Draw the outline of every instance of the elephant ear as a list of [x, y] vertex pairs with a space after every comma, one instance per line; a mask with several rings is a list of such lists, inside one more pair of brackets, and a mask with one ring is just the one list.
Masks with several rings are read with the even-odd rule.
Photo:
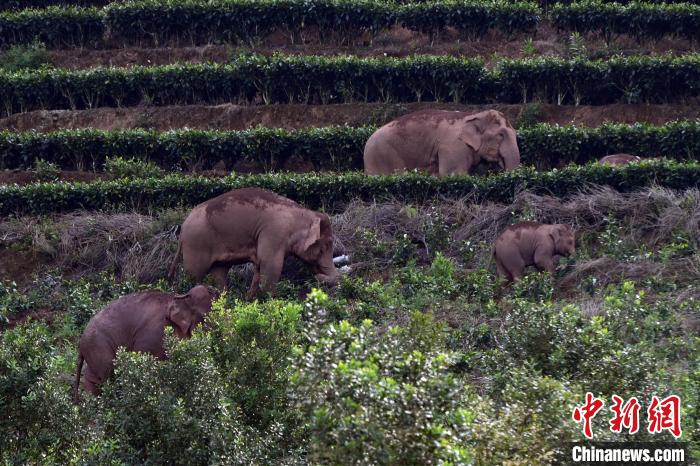
[[190, 303], [191, 297], [189, 293], [184, 295], [175, 295], [169, 306], [168, 311], [167, 320], [174, 325], [177, 336], [181, 338], [189, 338], [195, 323], [195, 315]]
[[556, 246], [561, 238], [563, 225], [550, 225], [549, 228], [549, 235], [552, 239], [554, 245], [556, 249]]
[[309, 248], [321, 238], [321, 220], [319, 217], [315, 217], [309, 229], [305, 238], [301, 249], [305, 251]]
[[556, 249], [563, 236], [568, 234], [571, 232], [571, 228], [567, 225], [563, 224], [554, 224], [556, 225], [551, 225], [550, 230], [550, 236], [554, 243], [555, 249]]
[[464, 125], [457, 138], [477, 152], [481, 146], [481, 140], [484, 129], [484, 122], [475, 116], [469, 116], [464, 119]]

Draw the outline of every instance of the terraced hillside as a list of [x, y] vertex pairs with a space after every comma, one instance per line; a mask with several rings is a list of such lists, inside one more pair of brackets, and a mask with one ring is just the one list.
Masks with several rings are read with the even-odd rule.
[[[0, 0], [0, 458], [6, 464], [562, 464], [572, 453], [570, 442], [586, 441], [582, 425], [571, 418], [590, 392], [606, 403], [592, 422], [593, 442], [671, 442], [685, 453], [684, 465], [700, 463], [700, 54], [700, 3], [657, 0], [536, 2], [469, 0], [406, 2], [395, 0], [27, 0]], [[236, 266], [229, 274], [229, 287], [191, 339], [166, 338], [168, 360], [121, 351], [99, 398], [84, 393], [76, 405], [72, 401], [79, 338], [91, 317], [116, 298], [145, 288], [184, 293], [196, 283], [181, 267], [170, 282], [166, 272], [176, 255], [179, 227], [192, 207], [228, 190], [260, 186], [328, 214], [334, 231], [333, 256], [348, 256], [349, 270], [333, 288], [319, 283], [305, 264], [289, 256], [276, 292], [251, 303], [243, 299], [254, 272], [249, 265]], [[381, 125], [409, 112], [428, 109], [501, 112], [516, 130], [521, 166], [510, 172], [485, 162], [470, 174], [437, 178], [421, 172], [369, 177], [362, 172], [364, 143]], [[568, 224], [576, 233], [576, 255], [560, 259], [553, 275], [532, 270], [522, 281], [510, 284], [498, 275], [492, 249], [496, 238], [507, 226], [524, 221]], [[649, 402], [678, 395], [681, 436], [648, 430]], [[639, 432], [613, 432], [609, 424], [614, 396], [639, 399]], [[616, 167], [596, 163], [604, 155], [623, 152], [643, 156], [644, 161]]]

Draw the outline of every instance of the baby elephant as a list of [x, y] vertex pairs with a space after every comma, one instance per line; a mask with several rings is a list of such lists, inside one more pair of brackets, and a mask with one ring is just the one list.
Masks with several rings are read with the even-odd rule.
[[74, 393], [74, 400], [78, 402], [80, 381], [83, 362], [87, 363], [84, 381], [84, 388], [95, 395], [99, 393], [99, 385], [105, 382], [112, 372], [114, 360], [118, 347], [124, 347], [128, 350], [149, 353], [160, 359], [166, 358], [163, 344], [165, 327], [169, 325], [173, 327], [176, 336], [183, 339], [189, 338], [194, 327], [202, 321], [211, 308], [212, 301], [216, 296], [216, 290], [207, 286], [197, 285], [184, 295], [177, 295], [153, 290], [134, 293], [122, 297], [111, 303], [92, 318], [87, 325], [80, 339]]
[[615, 154], [608, 155], [600, 159], [599, 162], [600, 164], [616, 166], [617, 165], [624, 165], [633, 162], [638, 162], [642, 160], [639, 156], [629, 154], [619, 153]]
[[177, 253], [171, 265], [169, 273], [170, 279], [174, 278], [180, 253], [182, 255], [185, 270], [199, 281], [211, 272], [219, 288], [225, 289], [227, 282], [227, 274], [232, 265], [253, 262], [254, 274], [247, 296], [250, 301], [256, 296], [259, 284], [265, 291], [272, 292], [280, 278], [285, 257], [292, 254], [310, 266], [318, 279], [334, 285], [341, 277], [333, 262], [333, 234], [330, 220], [327, 215], [307, 209], [289, 199], [259, 188], [242, 188], [225, 193], [196, 206], [182, 224]]
[[557, 255], [571, 256], [575, 251], [575, 245], [574, 234], [570, 226], [562, 224], [554, 224], [550, 225], [531, 222], [523, 222], [508, 227], [496, 240], [493, 254], [496, 262], [498, 273], [510, 281], [518, 281], [523, 277], [526, 266], [535, 265], [539, 270], [553, 273], [555, 268], [553, 257]]

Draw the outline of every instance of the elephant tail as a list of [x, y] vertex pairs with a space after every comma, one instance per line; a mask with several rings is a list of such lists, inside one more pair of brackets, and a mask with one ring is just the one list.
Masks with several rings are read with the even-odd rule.
[[170, 282], [173, 282], [177, 269], [177, 267], [182, 250], [182, 242], [178, 240], [178, 247], [174, 258], [170, 266], [168, 276]]
[[79, 400], [79, 396], [80, 382], [81, 375], [84, 359], [83, 355], [79, 351], [78, 356], [76, 374], [75, 378], [74, 397], [74, 403], [78, 404]]

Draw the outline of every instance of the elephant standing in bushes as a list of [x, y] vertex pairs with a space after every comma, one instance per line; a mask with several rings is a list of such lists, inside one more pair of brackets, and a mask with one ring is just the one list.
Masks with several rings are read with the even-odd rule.
[[272, 192], [257, 188], [243, 188], [223, 194], [196, 206], [182, 224], [177, 253], [169, 272], [170, 280], [174, 278], [180, 254], [182, 254], [185, 270], [199, 281], [211, 272], [220, 289], [226, 289], [228, 271], [232, 265], [250, 262], [254, 263], [254, 275], [247, 296], [250, 301], [255, 298], [259, 285], [263, 290], [272, 292], [280, 278], [285, 257], [292, 255], [309, 264], [320, 281], [333, 284], [338, 281], [340, 274], [333, 262], [333, 235], [330, 220], [327, 215], [304, 208], [295, 202]]
[[616, 166], [614, 165], [624, 165], [633, 162], [638, 162], [643, 159], [638, 156], [623, 153], [614, 154], [608, 155], [600, 159], [599, 162], [600, 164]]
[[543, 224], [532, 222], [522, 222], [517, 224], [509, 226], [496, 240], [493, 253], [496, 263], [498, 273], [509, 281], [518, 281], [523, 277], [527, 266], [534, 265], [541, 271], [554, 272], [555, 268], [554, 255], [569, 256], [575, 254], [575, 242], [574, 233], [569, 225], [561, 224]]
[[134, 293], [122, 297], [111, 303], [93, 317], [88, 323], [80, 339], [74, 391], [74, 400], [78, 402], [80, 381], [83, 363], [87, 364], [84, 380], [84, 389], [94, 394], [99, 394], [99, 385], [105, 382], [112, 372], [114, 359], [118, 348], [123, 347], [130, 351], [145, 352], [163, 360], [166, 356], [163, 344], [166, 326], [172, 326], [177, 337], [185, 339], [190, 337], [195, 326], [202, 321], [211, 308], [211, 304], [217, 293], [215, 289], [201, 285], [193, 287], [185, 296], [153, 290]]
[[412, 169], [426, 170], [433, 175], [444, 176], [455, 174], [466, 174], [482, 160], [498, 163], [504, 170], [512, 170], [520, 165], [520, 155], [515, 131], [501, 112], [490, 110], [474, 114], [456, 111], [427, 110], [407, 114], [379, 128], [368, 140], [364, 149], [364, 168], [366, 173], [372, 175], [384, 175]]

